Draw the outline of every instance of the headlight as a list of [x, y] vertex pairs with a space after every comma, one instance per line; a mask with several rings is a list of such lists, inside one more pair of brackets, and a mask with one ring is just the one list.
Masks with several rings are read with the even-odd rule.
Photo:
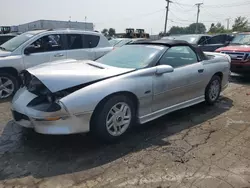
[[51, 93], [43, 83], [38, 79], [34, 76], [31, 75], [30, 80], [27, 80], [27, 82], [25, 84], [27, 88], [28, 91], [37, 95], [47, 95]]
[[42, 87], [43, 84], [35, 77], [33, 76], [29, 83], [28, 84], [27, 88], [30, 92], [34, 92], [36, 90], [40, 88], [38, 87]]

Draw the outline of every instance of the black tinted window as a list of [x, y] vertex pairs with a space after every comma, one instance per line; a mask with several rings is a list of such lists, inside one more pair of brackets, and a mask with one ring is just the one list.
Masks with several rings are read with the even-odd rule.
[[49, 35], [42, 37], [31, 44], [34, 48], [35, 49], [31, 52], [34, 53], [45, 52], [52, 51], [63, 50], [62, 40], [62, 36], [60, 35], [55, 34], [53, 35]]
[[94, 48], [98, 45], [100, 38], [100, 36], [92, 35], [88, 35], [86, 34], [82, 36], [84, 37], [83, 42], [84, 40], [83, 44], [84, 46], [82, 47], [87, 48]]
[[186, 46], [178, 46], [170, 48], [169, 48], [167, 52], [164, 54], [159, 63], [162, 65], [162, 64], [169, 65], [175, 68], [178, 67], [179, 67], [192, 64], [198, 62], [196, 54], [190, 47]]
[[208, 44], [224, 44], [226, 41], [226, 37], [227, 39], [226, 35], [219, 35], [217, 36], [212, 37], [208, 40]]
[[207, 44], [207, 40], [205, 36], [201, 37], [198, 43], [199, 45], [203, 45]]
[[12, 36], [0, 36], [0, 44], [2, 44], [11, 39], [12, 38], [14, 37]]
[[83, 42], [82, 35], [78, 34], [69, 34], [67, 35], [68, 49], [82, 49], [83, 47]]

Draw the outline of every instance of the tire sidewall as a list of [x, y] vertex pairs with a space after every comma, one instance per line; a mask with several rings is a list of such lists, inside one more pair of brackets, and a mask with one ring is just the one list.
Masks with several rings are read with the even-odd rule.
[[[214, 75], [207, 86], [205, 92], [205, 99], [207, 103], [207, 104], [211, 105], [215, 103], [218, 99], [220, 97], [221, 89], [221, 78], [219, 76], [215, 75]], [[211, 100], [210, 95], [209, 97], [209, 92], [212, 82], [216, 80], [218, 80], [219, 84], [220, 84], [219, 93], [216, 99], [215, 100]]]
[[[134, 123], [135, 121], [135, 116], [136, 112], [135, 110], [135, 106], [132, 101], [127, 96], [121, 95], [115, 95], [117, 96], [110, 97], [103, 105], [99, 106], [99, 109], [97, 109], [93, 118], [93, 123], [91, 126], [91, 132], [92, 130], [97, 137], [107, 142], [114, 142], [123, 137], [130, 129]], [[131, 113], [131, 119], [130, 123], [128, 127], [124, 133], [118, 136], [114, 136], [109, 133], [106, 126], [106, 119], [108, 114], [110, 110], [115, 104], [120, 103], [120, 102], [124, 102], [125, 103], [130, 107]]]
[[11, 75], [11, 74], [0, 72], [0, 77], [5, 77], [9, 79], [13, 82], [14, 86], [14, 90], [12, 94], [8, 97], [0, 99], [1, 100], [7, 99], [13, 96], [19, 88], [19, 84], [17, 78]]

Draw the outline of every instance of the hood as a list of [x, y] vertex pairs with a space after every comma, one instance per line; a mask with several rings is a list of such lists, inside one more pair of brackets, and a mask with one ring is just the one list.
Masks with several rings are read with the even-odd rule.
[[69, 61], [63, 60], [64, 61], [59, 61], [51, 63], [47, 63], [27, 69], [27, 71], [33, 75], [41, 81], [52, 93], [66, 89], [83, 84], [85, 84], [118, 75], [129, 72], [135, 69], [130, 69], [118, 68], [109, 66], [89, 60], [85, 61], [67, 60]]
[[6, 57], [11, 55], [11, 52], [7, 51], [0, 50], [0, 57]]
[[250, 52], [250, 46], [248, 45], [231, 45], [233, 46], [228, 46], [220, 48], [216, 50], [217, 52], [224, 51], [240, 52]]

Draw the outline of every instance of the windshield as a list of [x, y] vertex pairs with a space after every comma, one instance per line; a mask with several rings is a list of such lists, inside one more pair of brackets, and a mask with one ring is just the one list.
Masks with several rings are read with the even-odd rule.
[[132, 68], [136, 69], [143, 68], [149, 65], [149, 64], [156, 55], [166, 47], [150, 45], [126, 45], [122, 47], [115, 50], [96, 60], [98, 62], [107, 65], [122, 68]]
[[114, 46], [122, 40], [120, 39], [113, 39], [108, 42], [113, 46]]
[[183, 40], [187, 42], [192, 44], [196, 44], [199, 38], [199, 36], [191, 35], [182, 35], [180, 36], [174, 36], [174, 39], [177, 40]]
[[121, 47], [128, 43], [132, 41], [131, 39], [125, 39], [123, 40], [122, 40], [118, 43], [114, 46], [116, 47]]
[[13, 51], [17, 48], [22, 44], [34, 36], [33, 34], [28, 33], [24, 33], [11, 39], [0, 46], [0, 49], [7, 51]]
[[234, 44], [235, 44], [250, 45], [250, 34], [240, 34], [236, 35], [234, 39], [233, 39], [231, 43]]

